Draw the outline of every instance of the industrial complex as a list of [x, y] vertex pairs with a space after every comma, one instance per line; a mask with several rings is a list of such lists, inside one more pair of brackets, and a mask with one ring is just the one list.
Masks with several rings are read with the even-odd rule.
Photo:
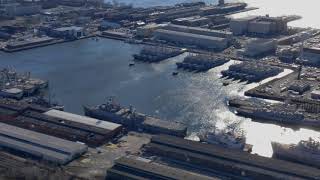
[[[226, 3], [221, 0], [215, 6], [201, 2], [182, 3], [171, 6], [161, 6], [142, 8], [124, 4], [108, 3], [97, 0], [66, 0], [56, 1], [0, 0], [0, 49], [4, 54], [89, 38], [94, 42], [102, 38], [109, 38], [143, 46], [128, 62], [129, 67], [150, 63], [155, 66], [164, 61], [169, 61], [173, 58], [182, 55], [182, 60], [173, 62], [174, 70], [170, 77], [177, 77], [183, 70], [187, 77], [198, 73], [208, 73], [212, 69], [222, 66], [227, 66], [224, 70], [219, 69], [219, 78], [223, 82], [221, 86], [228, 86], [233, 83], [254, 84], [253, 88], [245, 90], [243, 97], [226, 98], [227, 108], [237, 116], [242, 116], [262, 124], [274, 124], [294, 129], [305, 128], [320, 131], [320, 125], [320, 30], [309, 28], [297, 28], [288, 26], [289, 22], [300, 19], [297, 15], [273, 17], [265, 15], [236, 18], [231, 15], [256, 9], [244, 3]], [[0, 179], [75, 179], [79, 180], [104, 179], [122, 179], [143, 180], [147, 179], [172, 180], [260, 179], [265, 180], [301, 179], [320, 180], [320, 139], [309, 138], [294, 144], [285, 144], [278, 142], [271, 142], [274, 157], [264, 157], [257, 154], [251, 154], [254, 146], [248, 143], [244, 134], [233, 126], [227, 127], [222, 131], [202, 132], [193, 133], [191, 138], [188, 125], [174, 119], [167, 119], [138, 112], [132, 105], [125, 107], [116, 102], [114, 97], [110, 97], [106, 102], [92, 106], [82, 104], [84, 116], [64, 111], [64, 106], [45, 96], [49, 90], [49, 81], [42, 79], [34, 78], [32, 72], [19, 72], [13, 67], [1, 67], [0, 74]]]

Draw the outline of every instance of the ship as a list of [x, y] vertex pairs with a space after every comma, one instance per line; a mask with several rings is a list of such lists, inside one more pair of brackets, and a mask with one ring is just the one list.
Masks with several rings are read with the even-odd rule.
[[191, 71], [202, 72], [207, 71], [218, 66], [220, 66], [228, 62], [230, 60], [228, 59], [214, 56], [204, 55], [189, 55], [191, 56], [187, 56], [183, 61], [184, 62], [177, 62], [176, 64], [178, 69], [180, 68]]
[[16, 88], [10, 88], [8, 89], [4, 89], [0, 90], [0, 97], [7, 98], [11, 98], [20, 100], [20, 98], [21, 100], [24, 94], [23, 90]]
[[183, 123], [155, 118], [142, 113], [136, 112], [132, 105], [128, 108], [123, 107], [116, 103], [113, 98], [110, 98], [106, 104], [104, 104], [93, 106], [83, 106], [84, 111], [85, 115], [91, 117], [106, 121], [109, 121], [114, 123], [121, 124], [125, 127], [130, 130], [148, 132], [154, 134], [165, 134], [172, 135], [180, 137], [185, 137], [187, 132], [187, 126]]
[[215, 128], [214, 131], [210, 132], [207, 132], [199, 137], [201, 142], [209, 143], [210, 144], [214, 144], [227, 148], [233, 149], [242, 150], [245, 148], [246, 144], [246, 138], [243, 133], [237, 132], [228, 128], [226, 129], [219, 129]]
[[316, 139], [309, 138], [309, 140], [303, 140], [301, 141], [297, 144], [283, 144], [275, 142], [272, 142], [273, 153], [273, 157], [277, 158], [291, 161], [301, 163], [319, 168], [320, 168], [320, 142], [315, 140]]
[[109, 121], [123, 125], [130, 129], [135, 129], [140, 128], [139, 125], [144, 121], [146, 116], [143, 114], [135, 112], [135, 111], [131, 105], [130, 108], [126, 108], [122, 107], [113, 100], [113, 98], [110, 98], [106, 104], [104, 104], [88, 107], [90, 106], [83, 106], [84, 112], [85, 115], [91, 117], [96, 118], [102, 120]]
[[275, 122], [289, 124], [296, 125], [300, 124], [304, 122], [304, 117], [303, 113], [299, 112], [295, 112], [287, 111], [284, 109], [277, 109], [261, 108], [243, 109], [237, 108], [236, 110], [237, 114], [245, 117], [252, 118], [258, 120], [274, 121]]
[[139, 54], [133, 54], [134, 60], [138, 61], [151, 62], [149, 63], [159, 62], [179, 55], [185, 52], [185, 50], [183, 49], [178, 49], [159, 47], [150, 47], [146, 48], [143, 48], [140, 52]]

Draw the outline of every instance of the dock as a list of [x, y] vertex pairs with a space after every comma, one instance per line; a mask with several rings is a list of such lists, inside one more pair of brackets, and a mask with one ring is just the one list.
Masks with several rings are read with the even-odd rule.
[[302, 165], [280, 160], [267, 158], [239, 151], [223, 148], [219, 146], [210, 144], [205, 144], [182, 139], [171, 136], [159, 135], [152, 138], [150, 143], [146, 147], [146, 151], [147, 153], [159, 156], [165, 159], [172, 159], [179, 162], [190, 164], [211, 170], [215, 170], [219, 172], [224, 172], [235, 176], [239, 178], [266, 179], [320, 179], [320, 172], [318, 169]]

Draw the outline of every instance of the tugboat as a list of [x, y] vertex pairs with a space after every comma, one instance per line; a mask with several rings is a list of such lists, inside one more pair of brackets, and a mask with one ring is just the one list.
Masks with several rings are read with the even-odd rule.
[[272, 142], [271, 144], [273, 149], [273, 157], [301, 163], [319, 168], [320, 168], [320, 141], [317, 141], [311, 138], [310, 137], [308, 141], [304, 140], [301, 141], [297, 144], [281, 144], [276, 142]]
[[242, 150], [245, 148], [246, 144], [246, 138], [243, 133], [235, 132], [235, 131], [228, 128], [226, 129], [219, 129], [215, 128], [213, 132], [208, 132], [203, 135], [199, 137], [201, 142], [205, 142], [206, 143], [219, 145], [226, 148]]
[[173, 77], [174, 76], [176, 76], [180, 73], [176, 71], [174, 72], [172, 72]]
[[223, 84], [223, 86], [228, 86], [230, 83], [226, 81], [224, 81]]

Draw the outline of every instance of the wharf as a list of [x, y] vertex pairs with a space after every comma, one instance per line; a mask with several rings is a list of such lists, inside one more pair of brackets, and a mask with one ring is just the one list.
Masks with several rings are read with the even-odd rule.
[[[319, 103], [314, 105], [316, 107], [310, 107], [310, 105], [306, 106], [303, 100], [299, 103], [294, 99], [287, 101], [291, 104], [281, 104], [283, 103], [276, 104], [268, 103], [261, 100], [257, 100], [249, 99], [251, 100], [241, 99], [231, 99], [228, 103], [230, 107], [234, 107], [238, 115], [250, 118], [252, 118], [253, 121], [266, 123], [270, 122], [278, 124], [295, 128], [299, 127], [304, 127], [317, 130], [320, 129], [320, 123], [319, 119], [320, 117], [317, 112], [320, 108]], [[314, 112], [310, 112], [311, 110], [316, 111]]]
[[33, 49], [37, 48], [44, 47], [52, 45], [65, 43], [80, 40], [90, 38], [95, 36], [97, 35], [91, 35], [87, 36], [74, 40], [57, 39], [54, 40], [49, 42], [39, 43], [30, 45], [26, 45], [22, 47], [16, 48], [10, 48], [3, 47], [1, 50], [7, 53], [12, 53], [26, 50]]
[[62, 40], [53, 40], [53, 41], [42, 43], [35, 44], [31, 45], [26, 45], [22, 47], [16, 48], [3, 48], [2, 50], [5, 52], [10, 53], [17, 52], [25, 50], [32, 49], [36, 48], [43, 47], [51, 45], [63, 43], [68, 41]]
[[318, 169], [302, 165], [280, 160], [267, 158], [254, 155], [239, 151], [222, 148], [220, 146], [190, 141], [170, 136], [161, 135], [159, 136], [154, 136], [146, 147], [145, 153], [155, 154], [166, 159], [173, 159], [185, 163], [190, 163], [198, 166], [231, 174], [239, 177], [240, 178], [267, 179], [320, 179], [320, 172]]

